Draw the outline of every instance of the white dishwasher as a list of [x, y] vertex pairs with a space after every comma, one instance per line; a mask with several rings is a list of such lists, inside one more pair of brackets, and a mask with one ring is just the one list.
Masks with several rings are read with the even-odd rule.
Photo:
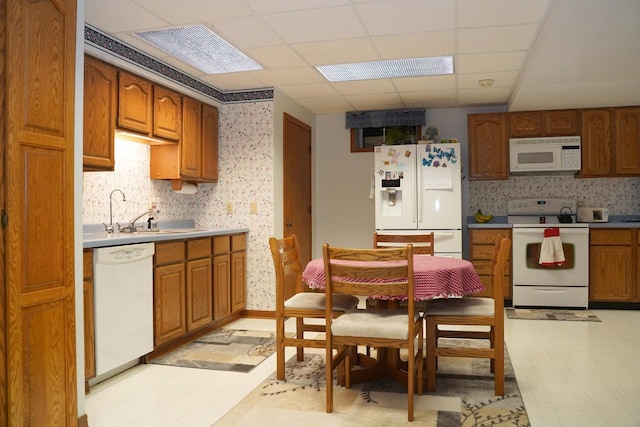
[[153, 350], [153, 257], [155, 249], [154, 243], [143, 243], [94, 249], [95, 337], [96, 375], [100, 375], [133, 361]]

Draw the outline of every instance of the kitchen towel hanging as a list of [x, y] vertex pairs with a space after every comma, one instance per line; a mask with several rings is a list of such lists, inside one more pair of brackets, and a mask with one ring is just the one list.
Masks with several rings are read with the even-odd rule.
[[553, 228], [548, 228], [544, 230], [544, 237], [542, 242], [540, 251], [539, 264], [543, 265], [552, 266], [554, 265], [559, 266], [565, 263], [566, 261], [560, 236], [560, 229], [555, 227]]

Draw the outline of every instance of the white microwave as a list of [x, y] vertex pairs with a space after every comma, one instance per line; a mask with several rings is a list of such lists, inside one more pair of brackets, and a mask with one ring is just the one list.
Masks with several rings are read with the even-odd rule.
[[509, 146], [510, 171], [512, 175], [527, 174], [574, 174], [580, 170], [581, 166], [581, 157], [580, 136], [570, 136], [566, 137], [517, 138], [510, 138]]

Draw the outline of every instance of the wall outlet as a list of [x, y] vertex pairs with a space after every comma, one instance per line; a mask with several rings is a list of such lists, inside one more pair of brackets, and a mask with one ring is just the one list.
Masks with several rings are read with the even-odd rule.
[[232, 202], [227, 202], [226, 204], [226, 208], [227, 214], [232, 214], [234, 211], [234, 207]]
[[258, 212], [257, 202], [254, 201], [250, 203], [250, 214], [257, 214]]

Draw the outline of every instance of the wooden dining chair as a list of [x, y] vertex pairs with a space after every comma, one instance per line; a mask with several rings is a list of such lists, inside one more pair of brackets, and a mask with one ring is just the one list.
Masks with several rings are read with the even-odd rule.
[[330, 309], [326, 309], [327, 326], [326, 335], [326, 413], [333, 412], [333, 371], [339, 368], [344, 368], [344, 383], [348, 389], [351, 385], [351, 374], [353, 349], [360, 345], [383, 348], [406, 349], [408, 354], [407, 384], [408, 406], [408, 421], [414, 421], [414, 405], [415, 379], [417, 374], [417, 393], [423, 394], [423, 321], [414, 308], [414, 279], [412, 246], [383, 249], [354, 249], [331, 247], [325, 243], [323, 247], [323, 254], [328, 307], [335, 296], [344, 294], [389, 296], [406, 295], [408, 299], [407, 309], [391, 310], [369, 309], [350, 311], [332, 320]]
[[[300, 252], [296, 235], [291, 235], [282, 239], [270, 238], [269, 243], [275, 269], [276, 283], [276, 348], [277, 380], [285, 380], [285, 346], [297, 347], [297, 360], [301, 362], [304, 358], [304, 348], [325, 348], [325, 340], [312, 337], [305, 336], [306, 331], [317, 334], [325, 331], [325, 323], [307, 323], [305, 319], [324, 319], [327, 314], [325, 310], [325, 292], [305, 292], [302, 280], [303, 267], [300, 261]], [[339, 295], [331, 299], [330, 311], [331, 317], [336, 317], [348, 311], [356, 309], [359, 301], [358, 297], [351, 295]], [[296, 318], [295, 336], [289, 338], [285, 333], [285, 321], [289, 318]]]
[[[490, 369], [494, 373], [495, 389], [495, 395], [504, 396], [504, 311], [503, 282], [505, 265], [511, 246], [511, 240], [501, 235], [497, 239], [491, 271], [491, 297], [468, 297], [457, 299], [441, 299], [430, 301], [426, 306], [424, 316], [426, 324], [426, 361], [427, 391], [435, 391], [437, 362], [438, 357], [454, 357], [487, 358], [491, 360]], [[488, 348], [473, 346], [466, 347], [456, 346], [449, 347], [441, 346], [440, 338], [456, 338], [470, 340], [486, 340], [490, 343]], [[469, 330], [469, 326], [487, 326], [489, 331], [477, 331]]]
[[393, 247], [401, 245], [413, 244], [413, 254], [419, 254], [434, 255], [434, 232], [417, 234], [382, 234], [374, 232], [373, 248]]

